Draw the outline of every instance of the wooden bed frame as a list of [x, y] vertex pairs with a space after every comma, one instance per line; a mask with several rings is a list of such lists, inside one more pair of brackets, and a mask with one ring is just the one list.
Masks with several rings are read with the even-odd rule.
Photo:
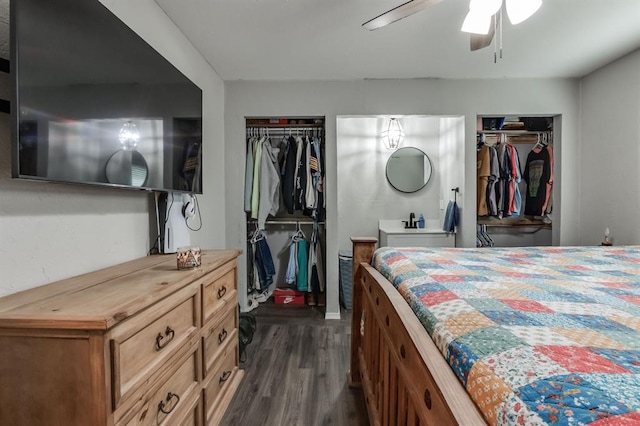
[[350, 370], [348, 374], [349, 386], [363, 388], [369, 417], [370, 425], [486, 425], [482, 415], [410, 307], [394, 287], [378, 272], [370, 266], [377, 239], [353, 237], [353, 290]]

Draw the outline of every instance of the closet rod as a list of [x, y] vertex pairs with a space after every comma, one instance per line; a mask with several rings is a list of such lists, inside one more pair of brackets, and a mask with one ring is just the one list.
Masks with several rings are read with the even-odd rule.
[[256, 126], [251, 126], [246, 128], [248, 130], [254, 129], [266, 131], [270, 134], [275, 133], [286, 133], [290, 132], [293, 133], [303, 131], [308, 131], [312, 132], [320, 130], [325, 130], [320, 127], [280, 127], [276, 128], [272, 127]]
[[[272, 225], [313, 225], [315, 221], [309, 220], [294, 221], [290, 220], [268, 220], [264, 223]], [[320, 225], [324, 225], [325, 223], [324, 221], [323, 221], [316, 222]], [[247, 222], [253, 224], [254, 224], [258, 222], [254, 220]]]
[[269, 124], [264, 124], [246, 123], [246, 128], [324, 128], [324, 123], [318, 123], [314, 124], [310, 123], [296, 124], [275, 123]]

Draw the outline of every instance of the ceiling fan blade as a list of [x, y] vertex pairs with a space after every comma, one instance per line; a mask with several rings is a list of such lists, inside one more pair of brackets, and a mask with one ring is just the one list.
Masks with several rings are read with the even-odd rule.
[[499, 16], [497, 14], [493, 16], [488, 34], [471, 34], [470, 41], [470, 47], [471, 51], [475, 51], [490, 46], [494, 37], [495, 33], [495, 28], [500, 24], [499, 20]]
[[402, 19], [407, 17], [441, 1], [442, 0], [411, 0], [394, 8], [362, 24], [362, 27], [370, 31], [381, 28]]

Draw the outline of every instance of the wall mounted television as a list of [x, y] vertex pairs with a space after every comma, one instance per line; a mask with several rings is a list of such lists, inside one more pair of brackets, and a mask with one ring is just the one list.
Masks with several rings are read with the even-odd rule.
[[202, 90], [191, 81], [97, 0], [11, 0], [11, 43], [12, 55], [11, 72], [14, 85], [12, 101], [12, 175], [17, 178], [165, 191], [202, 193]]

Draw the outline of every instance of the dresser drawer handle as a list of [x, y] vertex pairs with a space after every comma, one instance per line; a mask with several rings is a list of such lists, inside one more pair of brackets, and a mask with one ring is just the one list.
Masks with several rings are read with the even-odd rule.
[[174, 397], [176, 398], [176, 402], [167, 410], [165, 410], [165, 401], [161, 401], [158, 405], [158, 411], [163, 413], [165, 414], [169, 414], [173, 411], [180, 401], [180, 399], [179, 395], [169, 392], [166, 398], [166, 403], [169, 404]]
[[224, 286], [223, 286], [217, 291], [218, 299], [220, 299], [226, 294], [227, 288]]
[[[168, 325], [165, 331], [165, 336], [164, 336], [160, 333], [157, 334], [155, 347], [157, 351], [159, 351], [165, 347], [173, 340], [175, 333]], [[164, 343], [161, 343], [161, 342], [166, 335], [167, 339]]]
[[224, 342], [228, 335], [228, 332], [225, 330], [227, 329], [223, 329], [221, 333], [220, 332], [218, 338], [219, 344], [223, 344], [221, 343]]
[[232, 372], [229, 370], [223, 373], [221, 377], [220, 375], [219, 382], [220, 384], [226, 382], [229, 378], [230, 377]]

